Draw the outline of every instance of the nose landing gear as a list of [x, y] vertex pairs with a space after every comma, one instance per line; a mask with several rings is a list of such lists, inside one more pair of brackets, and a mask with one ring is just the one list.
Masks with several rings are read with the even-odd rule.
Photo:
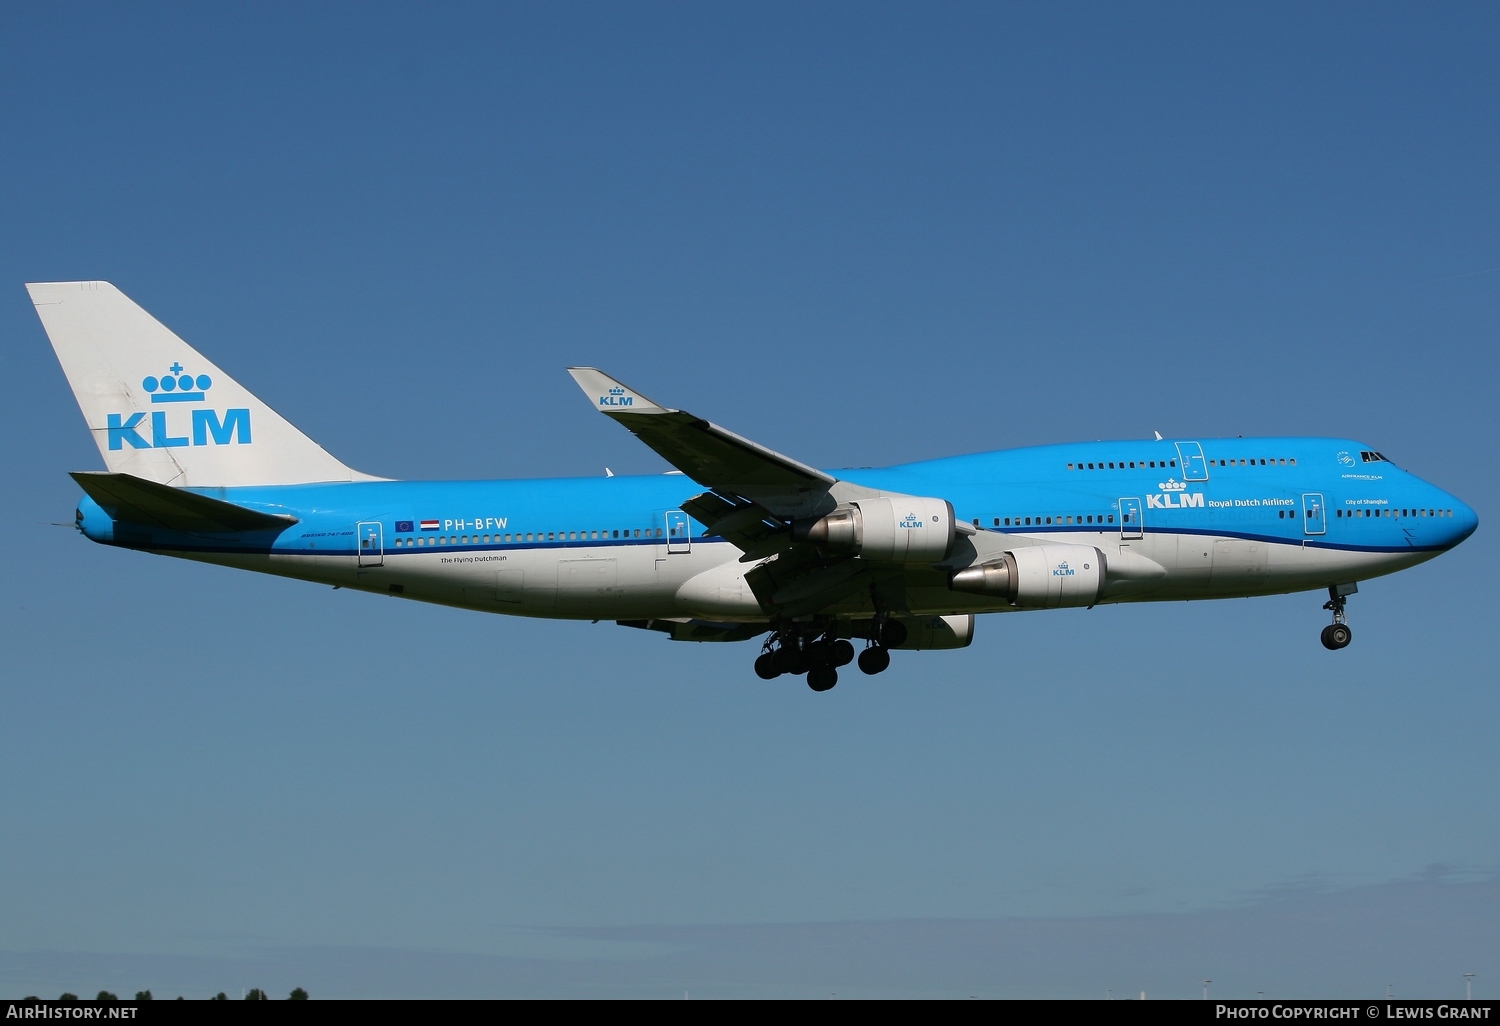
[[1321, 631], [1321, 641], [1325, 648], [1334, 651], [1342, 649], [1349, 645], [1352, 639], [1352, 631], [1348, 625], [1345, 611], [1347, 596], [1357, 592], [1357, 584], [1351, 583], [1329, 587], [1330, 600], [1322, 607], [1330, 611], [1334, 621]]

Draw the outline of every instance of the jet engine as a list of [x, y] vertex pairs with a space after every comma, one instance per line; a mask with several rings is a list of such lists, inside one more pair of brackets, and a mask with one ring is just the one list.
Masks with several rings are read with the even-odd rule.
[[907, 629], [906, 638], [893, 648], [904, 650], [928, 650], [967, 648], [973, 640], [975, 618], [973, 614], [960, 614], [928, 617], [904, 617], [899, 620]]
[[1094, 546], [1067, 544], [1044, 544], [1005, 551], [1000, 558], [956, 571], [950, 576], [949, 587], [956, 591], [1003, 597], [1016, 606], [1044, 608], [1094, 605], [1102, 595], [1106, 584], [1106, 562], [1103, 552]]
[[874, 560], [902, 563], [929, 563], [942, 561], [952, 552], [955, 536], [953, 508], [946, 500], [921, 497], [881, 497], [853, 501], [820, 518], [799, 521], [793, 524], [793, 537], [800, 541], [808, 541], [828, 551], [855, 554]]

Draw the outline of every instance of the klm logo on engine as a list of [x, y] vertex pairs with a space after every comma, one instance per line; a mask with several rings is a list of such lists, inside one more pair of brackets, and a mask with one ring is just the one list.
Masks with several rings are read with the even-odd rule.
[[625, 390], [619, 387], [615, 387], [608, 390], [608, 395], [599, 397], [598, 402], [601, 407], [633, 407], [633, 397], [625, 394]]
[[925, 526], [922, 520], [913, 513], [908, 513], [903, 519], [898, 522], [898, 527], [905, 529], [912, 529], [921, 528]]
[[1188, 492], [1186, 483], [1169, 478], [1167, 482], [1158, 482], [1161, 493], [1146, 495], [1147, 508], [1156, 509], [1205, 508], [1205, 497], [1203, 492]]
[[1051, 572], [1053, 576], [1063, 577], [1072, 576], [1076, 576], [1076, 571], [1069, 565], [1067, 561], [1062, 561], [1053, 568]]
[[[137, 449], [236, 444], [251, 444], [250, 409], [242, 408], [219, 411], [211, 409], [194, 409], [189, 412], [188, 434], [174, 435], [173, 430], [184, 430], [179, 416], [169, 419], [168, 410], [152, 411], [150, 415], [150, 440], [140, 433], [147, 415], [141, 411], [128, 415], [108, 414], [106, 426], [108, 450], [121, 450], [126, 446]], [[206, 373], [195, 376], [185, 373], [181, 365], [175, 362], [163, 376], [146, 376], [141, 384], [153, 404], [207, 403], [212, 380]]]

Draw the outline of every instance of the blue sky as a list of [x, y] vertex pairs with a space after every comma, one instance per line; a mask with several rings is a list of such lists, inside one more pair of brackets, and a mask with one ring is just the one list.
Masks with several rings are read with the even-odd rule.
[[[684, 6], [13, 6], [0, 11], [0, 297], [0, 370], [11, 389], [7, 538], [0, 550], [0, 953], [3, 988], [97, 990], [101, 959], [233, 958], [286, 949], [341, 953], [321, 992], [371, 992], [373, 950], [436, 958], [645, 959], [631, 944], [655, 929], [973, 920], [1103, 923], [1147, 915], [1209, 924], [1247, 966], [1293, 930], [1274, 915], [1225, 917], [1303, 891], [1347, 895], [1351, 936], [1398, 926], [1393, 894], [1432, 894], [1432, 917], [1494, 904], [1500, 856], [1492, 530], [1500, 263], [1497, 11], [1487, 6]], [[1475, 506], [1482, 527], [1457, 553], [1362, 588], [1350, 607], [1356, 642], [1338, 655], [1318, 646], [1322, 596], [1066, 611], [982, 621], [970, 650], [899, 657], [889, 673], [815, 696], [797, 681], [757, 681], [748, 647], [687, 646], [613, 626], [493, 618], [95, 547], [66, 529], [77, 494], [65, 471], [100, 465], [21, 284], [24, 280], [109, 279], [351, 466], [388, 477], [525, 477], [665, 470], [656, 456], [588, 409], [562, 368], [582, 362], [817, 466], [869, 465], [1072, 439], [1308, 433], [1354, 436]], [[1130, 991], [1143, 970], [1099, 927], [1077, 992]], [[1451, 973], [1476, 970], [1476, 996], [1500, 984], [1495, 934], [1463, 931]], [[1192, 996], [1206, 973], [1190, 943], [1150, 971], [1162, 996]], [[1301, 992], [1364, 993], [1385, 973], [1332, 958]], [[892, 985], [923, 993], [965, 990], [934, 958], [904, 958]], [[1000, 945], [986, 993], [1053, 977], [1006, 969]], [[647, 971], [619, 985], [682, 989]]]

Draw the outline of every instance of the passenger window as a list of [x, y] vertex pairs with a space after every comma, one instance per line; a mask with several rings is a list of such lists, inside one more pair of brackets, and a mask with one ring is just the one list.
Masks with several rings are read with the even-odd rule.
[[1071, 472], [1074, 468], [1074, 464], [1070, 462], [1070, 463], [1067, 464], [1067, 469]]
[[1113, 523], [1114, 521], [1114, 516], [1110, 514], [1107, 518], [1107, 519], [1109, 523]]

